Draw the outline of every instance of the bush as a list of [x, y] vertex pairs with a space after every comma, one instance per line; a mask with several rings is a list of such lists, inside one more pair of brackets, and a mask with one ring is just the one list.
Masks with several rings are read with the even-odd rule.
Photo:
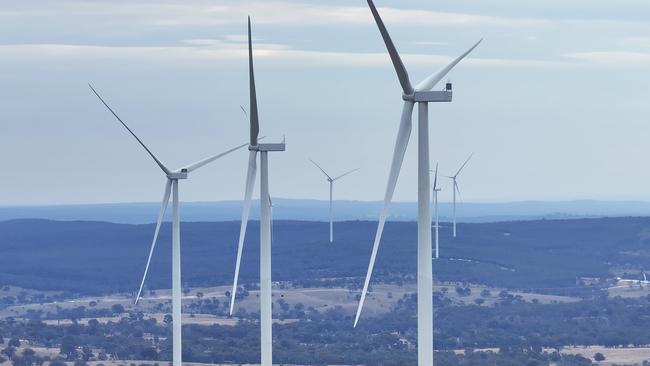
[[53, 359], [55, 360], [50, 361], [49, 366], [67, 366], [65, 362], [65, 361], [60, 358]]
[[112, 312], [116, 314], [121, 314], [125, 312], [125, 309], [123, 305], [119, 304], [114, 304], [111, 308]]

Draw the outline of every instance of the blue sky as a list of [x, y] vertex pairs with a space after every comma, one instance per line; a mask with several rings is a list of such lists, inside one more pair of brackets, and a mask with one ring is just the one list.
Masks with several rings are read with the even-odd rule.
[[[334, 174], [361, 166], [362, 170], [336, 186], [336, 198], [374, 200], [382, 199], [401, 109], [399, 85], [365, 1], [209, 1], [187, 0], [149, 1], [24, 1], [0, 4], [0, 157], [2, 161], [0, 205], [29, 204], [158, 201], [165, 181], [159, 170], [101, 106], [85, 85], [91, 81], [159, 157], [174, 168], [247, 141], [247, 126], [238, 105], [248, 106], [245, 39], [246, 14], [253, 17], [262, 134], [278, 140], [286, 134], [288, 151], [271, 157], [271, 192], [276, 196], [295, 198], [327, 198], [327, 184], [307, 159], [315, 159]], [[493, 1], [457, 0], [451, 1], [379, 0], [375, 1], [415, 83], [483, 37], [486, 41], [449, 75], [455, 86], [454, 104], [431, 106], [431, 160], [440, 162], [441, 173], [451, 173], [473, 150], [477, 155], [459, 180], [465, 201], [596, 199], [650, 199], [650, 171], [643, 162], [650, 152], [650, 94], [647, 90], [650, 82], [650, 3], [642, 0], [604, 1]], [[182, 199], [194, 201], [241, 199], [247, 155], [243, 150], [199, 171], [183, 184]], [[416, 200], [415, 128], [395, 198], [404, 201]], [[450, 199], [450, 185], [445, 182], [442, 200]]]

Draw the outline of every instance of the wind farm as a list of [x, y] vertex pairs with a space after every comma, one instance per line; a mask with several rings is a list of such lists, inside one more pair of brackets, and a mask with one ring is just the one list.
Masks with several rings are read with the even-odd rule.
[[0, 366], [214, 366], [409, 365], [644, 366], [650, 364], [650, 214], [649, 173], [638, 164], [646, 154], [650, 49], [649, 4], [640, 0], [629, 0], [622, 6], [600, 2], [442, 2], [367, 0], [362, 2], [170, 0], [161, 3], [63, 0], [56, 2], [25, 1], [0, 4], [1, 125], [0, 216]]

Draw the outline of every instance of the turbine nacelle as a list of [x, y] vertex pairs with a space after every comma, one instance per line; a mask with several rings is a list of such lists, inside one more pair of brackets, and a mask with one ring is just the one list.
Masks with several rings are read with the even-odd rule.
[[284, 141], [280, 143], [271, 143], [259, 144], [255, 146], [249, 146], [249, 150], [251, 151], [266, 152], [270, 152], [285, 151], [286, 149], [286, 145]]
[[186, 169], [182, 169], [181, 171], [174, 172], [167, 174], [167, 177], [172, 180], [188, 179], [188, 173]]
[[451, 90], [444, 90], [442, 91], [416, 91], [413, 93], [408, 95], [404, 94], [402, 96], [403, 101], [419, 102], [452, 102], [452, 98], [453, 94]]

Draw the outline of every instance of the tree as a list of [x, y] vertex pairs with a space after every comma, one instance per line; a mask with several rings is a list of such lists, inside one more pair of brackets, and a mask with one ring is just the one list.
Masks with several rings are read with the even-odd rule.
[[172, 315], [168, 314], [166, 314], [163, 319], [163, 322], [168, 325], [171, 325], [173, 321], [173, 319]]
[[604, 361], [606, 358], [603, 354], [599, 352], [594, 355], [594, 360], [598, 362]]
[[94, 357], [94, 355], [92, 351], [92, 348], [88, 346], [83, 346], [82, 349], [82, 356], [83, 360], [87, 362], [88, 361], [93, 357]]
[[64, 360], [60, 358], [53, 359], [55, 360], [50, 361], [49, 366], [66, 366], [66, 364]]
[[16, 352], [16, 349], [10, 345], [2, 350], [2, 353], [6, 355], [10, 360], [12, 359]]
[[125, 309], [123, 305], [121, 304], [114, 304], [111, 308], [112, 312], [115, 314], [121, 314], [125, 312]]
[[20, 340], [17, 338], [13, 338], [8, 342], [8, 346], [14, 347], [16, 348], [20, 347]]
[[75, 360], [77, 357], [77, 352], [76, 350], [77, 348], [74, 337], [73, 337], [69, 335], [62, 338], [60, 349], [60, 353], [66, 356], [67, 360], [70, 361]]
[[30, 357], [35, 355], [35, 351], [33, 349], [29, 348], [25, 348], [22, 352], [22, 355], [26, 357]]

